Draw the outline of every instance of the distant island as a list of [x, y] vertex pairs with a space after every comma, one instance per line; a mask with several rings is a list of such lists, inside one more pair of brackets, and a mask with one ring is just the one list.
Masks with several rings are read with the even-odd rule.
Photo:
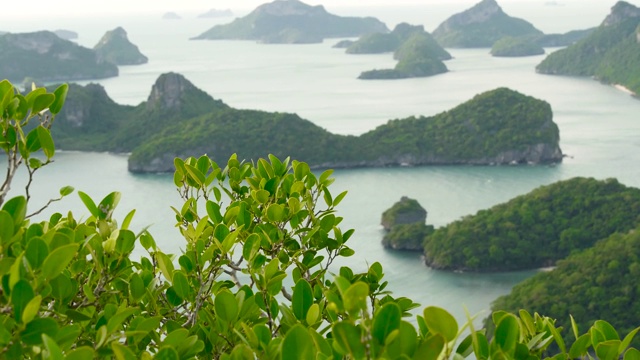
[[505, 37], [494, 43], [490, 52], [493, 57], [518, 57], [540, 55], [545, 53], [543, 47], [536, 43], [534, 40], [523, 37], [519, 38]]
[[447, 72], [447, 68], [443, 61], [451, 59], [451, 55], [443, 48], [437, 42], [422, 26], [413, 26], [402, 22], [390, 34], [376, 33], [363, 36], [347, 48], [347, 53], [353, 54], [378, 53], [394, 51], [394, 57], [398, 62], [394, 69], [371, 70], [361, 73], [358, 79], [398, 79], [431, 76]]
[[640, 94], [640, 8], [620, 0], [613, 8], [602, 24], [587, 37], [575, 44], [551, 54], [536, 67], [536, 71], [543, 74], [582, 76], [590, 76], [604, 83], [621, 85], [635, 94]]
[[482, 1], [466, 11], [456, 14], [450, 17], [436, 28], [432, 34], [437, 41], [444, 47], [459, 48], [490, 48], [497, 41], [505, 37], [540, 36], [544, 34], [528, 22], [522, 19], [509, 16], [502, 9], [495, 0], [482, 0]]
[[229, 17], [233, 16], [233, 12], [229, 9], [222, 10], [214, 9], [213, 9], [208, 10], [208, 11], [197, 16], [199, 18], [212, 18]]
[[57, 36], [63, 39], [68, 40], [74, 40], [78, 38], [78, 33], [74, 31], [62, 29], [58, 29], [58, 30], [53, 31]]
[[62, 39], [52, 32], [46, 31], [40, 31], [31, 33], [16, 33], [6, 34], [0, 37], [0, 73], [11, 81], [18, 83], [28, 77], [42, 81], [63, 81], [87, 79], [97, 79], [118, 76], [118, 67], [107, 61], [101, 60], [93, 50], [81, 46], [71, 41]]
[[139, 51], [138, 47], [130, 42], [127, 36], [127, 32], [120, 26], [115, 29], [107, 32], [99, 41], [94, 48], [98, 56], [98, 59], [110, 62], [117, 65], [136, 65], [143, 64], [148, 62], [148, 58]]
[[358, 137], [335, 135], [294, 114], [234, 109], [204, 93], [179, 74], [169, 73], [158, 78], [147, 101], [135, 107], [118, 105], [111, 100], [99, 85], [71, 86], [65, 108], [57, 117], [54, 132], [59, 148], [70, 150], [131, 152], [129, 170], [135, 172], [170, 172], [174, 170], [173, 159], [207, 153], [216, 161], [226, 161], [233, 152], [241, 159], [255, 159], [271, 153], [280, 157], [291, 156], [306, 162], [314, 168], [377, 167], [383, 166], [460, 164], [481, 165], [557, 163], [563, 160], [559, 145], [559, 132], [548, 103], [505, 88], [501, 88], [481, 94], [449, 111], [433, 116], [393, 120]]
[[218, 25], [192, 39], [199, 39], [216, 40], [224, 39], [241, 40], [253, 40], [263, 43], [288, 43], [292, 44], [321, 43], [325, 38], [348, 37], [356, 37], [364, 34], [376, 32], [388, 32], [386, 25], [375, 18], [341, 17], [328, 13], [322, 5], [311, 6], [297, 0], [278, 0], [261, 5], [245, 17], [238, 18], [229, 24]]
[[164, 14], [163, 13], [162, 19], [167, 20], [179, 20], [183, 18], [175, 12], [168, 12]]
[[400, 200], [382, 214], [381, 223], [386, 232], [383, 238], [382, 243], [384, 247], [396, 250], [422, 251], [424, 239], [434, 231], [434, 226], [426, 226], [427, 211], [414, 199], [403, 196]]
[[626, 232], [638, 226], [640, 221], [640, 189], [627, 187], [612, 179], [601, 181], [590, 178], [574, 178], [538, 188], [529, 193], [449, 224], [438, 229], [425, 239], [424, 251], [426, 264], [433, 268], [451, 270], [483, 272], [510, 271], [541, 268], [551, 266], [575, 251], [592, 247], [596, 242], [616, 232]]

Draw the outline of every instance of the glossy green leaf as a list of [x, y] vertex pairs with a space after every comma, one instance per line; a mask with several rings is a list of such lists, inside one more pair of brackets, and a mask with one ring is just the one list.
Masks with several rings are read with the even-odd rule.
[[22, 324], [26, 324], [30, 322], [35, 318], [39, 311], [42, 300], [42, 295], [37, 295], [28, 302], [24, 308], [22, 316]]
[[33, 299], [35, 295], [33, 289], [28, 281], [21, 279], [16, 282], [11, 291], [11, 302], [13, 305], [13, 310], [15, 319], [17, 322], [21, 322], [23, 313], [29, 302]]
[[296, 284], [293, 291], [292, 298], [292, 309], [294, 314], [297, 319], [301, 321], [305, 319], [308, 311], [311, 306], [314, 302], [312, 289], [309, 283], [304, 279], [300, 279]]
[[418, 335], [416, 330], [414, 326], [406, 321], [401, 321], [399, 328], [399, 333], [392, 342], [388, 344], [387, 349], [387, 353], [392, 355], [399, 354], [404, 354], [408, 356], [408, 357], [412, 357], [416, 350], [418, 345]]
[[95, 218], [99, 218], [101, 213], [101, 212], [93, 201], [90, 196], [89, 196], [85, 193], [81, 191], [77, 191], [80, 198], [89, 211]]
[[159, 360], [180, 360], [180, 358], [177, 351], [172, 347], [162, 347], [154, 357], [154, 359]]
[[603, 320], [596, 320], [593, 326], [597, 329], [601, 331], [605, 338], [605, 340], [620, 340], [619, 335], [613, 326], [607, 322]]
[[173, 287], [179, 297], [186, 300], [190, 300], [190, 296], [191, 290], [187, 276], [180, 270], [175, 270], [173, 273], [172, 284], [173, 282]]
[[79, 246], [78, 244], [70, 244], [61, 246], [50, 252], [44, 261], [42, 267], [42, 275], [49, 280], [58, 276], [69, 264], [77, 254]]
[[39, 113], [44, 110], [48, 109], [50, 106], [55, 100], [55, 95], [48, 93], [44, 93], [35, 97], [35, 98], [33, 102], [32, 113]]
[[623, 360], [640, 360], [640, 351], [634, 348], [630, 348], [624, 353], [624, 357]]
[[239, 311], [238, 304], [236, 299], [234, 295], [228, 291], [224, 290], [217, 294], [214, 299], [214, 306], [216, 311], [216, 315], [221, 319], [228, 322], [232, 322], [236, 321]]
[[81, 360], [92, 359], [96, 357], [93, 348], [92, 348], [88, 346], [83, 346], [70, 351], [66, 354], [66, 360]]
[[168, 281], [172, 281], [173, 277], [174, 267], [172, 260], [169, 256], [161, 252], [156, 252], [155, 254], [158, 265], [163, 275]]
[[138, 358], [133, 351], [127, 347], [117, 342], [112, 342], [111, 345], [112, 350], [116, 359], [119, 360], [137, 360]]
[[308, 330], [302, 324], [297, 324], [290, 329], [285, 335], [282, 344], [282, 360], [315, 360], [317, 351], [314, 345], [314, 341]]
[[64, 360], [64, 356], [60, 348], [56, 342], [50, 337], [46, 333], [42, 333], [42, 340], [46, 350], [47, 351], [43, 357], [43, 359], [58, 360]]
[[623, 340], [620, 345], [619, 353], [623, 353], [630, 345], [638, 331], [640, 331], [640, 327], [637, 327], [628, 333]]
[[25, 251], [25, 256], [34, 270], [39, 269], [42, 265], [49, 253], [49, 249], [47, 244], [41, 237], [35, 237], [28, 241], [27, 247]]
[[401, 321], [402, 314], [398, 305], [394, 303], [386, 303], [376, 313], [373, 320], [373, 326], [371, 331], [373, 336], [381, 345], [385, 344], [388, 335], [393, 331], [399, 329]]
[[569, 352], [569, 356], [572, 358], [578, 358], [584, 356], [588, 352], [591, 345], [591, 337], [589, 333], [586, 333], [581, 336], [580, 335], [572, 345]]
[[26, 198], [22, 196], [18, 196], [10, 199], [11, 200], [6, 201], [2, 209], [9, 213], [13, 219], [14, 226], [19, 226], [24, 220], [26, 215], [27, 207], [27, 203]]
[[346, 310], [350, 313], [354, 314], [361, 310], [366, 308], [367, 301], [369, 293], [369, 287], [366, 283], [362, 282], [357, 282], [349, 286], [350, 287], [344, 292], [343, 299], [344, 305]]
[[607, 340], [600, 343], [596, 348], [596, 354], [599, 360], [614, 360], [618, 359], [621, 354], [618, 351], [621, 342], [618, 340]]
[[253, 190], [251, 193], [252, 196], [258, 203], [263, 204], [267, 203], [269, 201], [270, 195], [269, 191], [261, 189], [257, 190]]
[[444, 348], [445, 344], [445, 340], [441, 335], [437, 334], [431, 336], [422, 343], [418, 348], [416, 352], [413, 357], [413, 359], [428, 360], [437, 360], [442, 352]]
[[279, 222], [283, 221], [285, 216], [284, 212], [284, 208], [282, 205], [278, 204], [272, 204], [268, 206], [267, 211], [267, 217], [269, 221], [275, 222]]
[[349, 355], [355, 359], [362, 359], [365, 355], [365, 347], [361, 340], [361, 330], [354, 325], [346, 322], [338, 322], [333, 325], [332, 330], [332, 335], [340, 349], [340, 353], [343, 355]]
[[14, 234], [14, 221], [12, 217], [8, 212], [4, 210], [0, 210], [0, 244], [8, 243], [12, 238]]
[[443, 309], [438, 307], [431, 306], [424, 309], [423, 314], [425, 322], [431, 333], [443, 335], [442, 336], [448, 343], [456, 338], [458, 331], [458, 325], [456, 320], [450, 313]]
[[36, 129], [40, 145], [47, 159], [51, 159], [55, 153], [55, 147], [53, 139], [49, 130], [40, 125]]
[[62, 84], [54, 91], [55, 99], [49, 107], [50, 112], [55, 115], [60, 112], [65, 102], [68, 92], [68, 88], [69, 88], [67, 84]]
[[70, 195], [75, 190], [73, 187], [69, 186], [63, 186], [59, 191], [59, 192], [62, 197]]
[[100, 211], [98, 218], [103, 219], [110, 219], [112, 214], [114, 210], [117, 206], [121, 198], [121, 192], [113, 192], [104, 197], [98, 206], [98, 210]]
[[122, 325], [125, 320], [140, 310], [137, 308], [128, 307], [130, 308], [125, 308], [120, 310], [108, 320], [107, 325], [107, 332], [112, 333], [119, 329]]
[[494, 341], [504, 352], [509, 353], [514, 351], [517, 342], [520, 334], [519, 324], [517, 318], [510, 314], [508, 314], [500, 319], [494, 334]]

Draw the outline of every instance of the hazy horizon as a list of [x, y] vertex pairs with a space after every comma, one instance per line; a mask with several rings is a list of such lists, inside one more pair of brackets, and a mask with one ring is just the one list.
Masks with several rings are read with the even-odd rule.
[[[90, 2], [78, 0], [68, 0], [48, 1], [38, 0], [30, 2], [19, 2], [13, 1], [5, 5], [0, 16], [0, 20], [6, 19], [54, 17], [63, 18], [82, 16], [125, 14], [160, 13], [169, 12], [203, 12], [213, 8], [218, 9], [229, 9], [240, 12], [248, 11], [270, 0], [221, 0], [213, 2], [206, 0], [191, 0], [177, 3], [171, 0], [140, 0], [136, 1], [124, 0], [113, 0], [109, 2]], [[398, 0], [394, 1], [386, 0], [303, 0], [310, 5], [323, 5], [329, 9], [333, 8], [356, 7], [360, 8], [386, 6], [404, 6], [452, 3], [459, 4], [463, 7], [471, 7], [480, 0]], [[609, 8], [618, 1], [614, 0], [601, 1], [567, 0], [550, 1], [546, 0], [498, 0], [499, 4], [504, 5], [519, 3], [539, 4], [556, 3], [560, 5], [578, 2], [582, 3], [589, 2], [600, 5], [606, 3]], [[629, 1], [637, 5], [639, 1]]]

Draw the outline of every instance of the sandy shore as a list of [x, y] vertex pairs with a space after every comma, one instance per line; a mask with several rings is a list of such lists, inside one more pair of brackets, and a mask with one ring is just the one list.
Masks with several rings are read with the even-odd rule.
[[624, 86], [619, 84], [613, 84], [614, 87], [619, 90], [629, 94], [633, 96], [636, 96], [637, 94]]

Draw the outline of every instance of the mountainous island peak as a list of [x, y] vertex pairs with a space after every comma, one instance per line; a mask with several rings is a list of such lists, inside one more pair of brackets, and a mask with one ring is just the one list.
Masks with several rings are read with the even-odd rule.
[[108, 30], [95, 46], [94, 48], [100, 59], [108, 61], [117, 65], [134, 65], [143, 64], [148, 62], [148, 58], [140, 52], [138, 47], [129, 41], [126, 30], [121, 27], [118, 27], [113, 30], [109, 31]]

